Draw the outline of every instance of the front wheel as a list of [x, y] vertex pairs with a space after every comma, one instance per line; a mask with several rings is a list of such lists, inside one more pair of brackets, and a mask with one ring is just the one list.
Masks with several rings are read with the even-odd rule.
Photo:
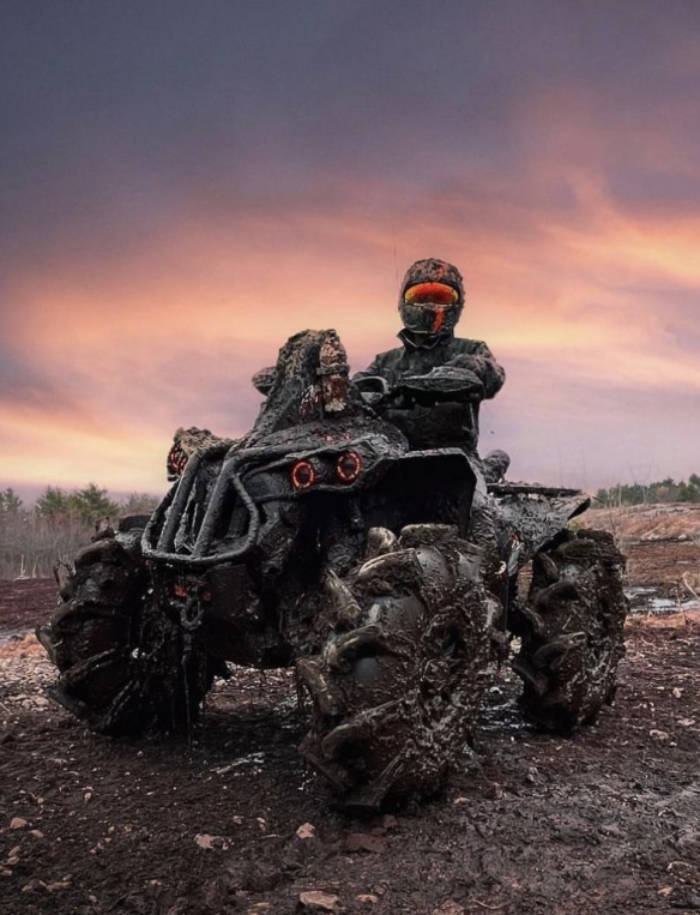
[[520, 704], [526, 716], [548, 730], [567, 733], [580, 725], [592, 723], [605, 703], [614, 699], [617, 666], [624, 653], [623, 633], [628, 604], [621, 582], [625, 561], [610, 533], [582, 528], [578, 531], [563, 531], [534, 556], [533, 575], [527, 602], [512, 615], [512, 628], [521, 638], [521, 647], [512, 665], [525, 684]]
[[200, 704], [213, 680], [214, 666], [194, 636], [183, 633], [180, 627], [156, 606], [150, 586], [150, 577], [140, 550], [140, 529], [120, 533], [108, 532], [77, 554], [75, 567], [61, 584], [61, 603], [48, 624], [37, 628], [37, 636], [60, 673], [57, 683], [49, 690], [52, 697], [96, 731], [107, 734], [136, 734], [151, 730], [172, 731], [187, 729], [197, 716]]
[[377, 553], [342, 581], [330, 572], [327, 581], [331, 631], [319, 656], [299, 660], [296, 674], [313, 701], [312, 726], [301, 747], [302, 754], [334, 784], [350, 806], [377, 809], [383, 801], [411, 794], [430, 795], [439, 788], [449, 767], [470, 737], [486, 683], [490, 652], [490, 628], [501, 608], [480, 583], [481, 550], [458, 538], [456, 528], [437, 525], [414, 525], [404, 528], [398, 541], [388, 530], [375, 529], [369, 534]]

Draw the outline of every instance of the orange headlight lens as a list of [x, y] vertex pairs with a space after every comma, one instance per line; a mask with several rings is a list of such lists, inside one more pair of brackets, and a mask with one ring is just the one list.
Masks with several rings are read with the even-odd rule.
[[349, 451], [340, 455], [337, 461], [336, 468], [337, 477], [344, 483], [350, 483], [355, 481], [359, 475], [362, 469], [362, 461], [360, 455], [353, 451]]
[[426, 303], [446, 305], [455, 304], [458, 300], [458, 294], [456, 290], [450, 286], [442, 283], [432, 282], [426, 282], [409, 287], [404, 294], [404, 302], [408, 304], [422, 304]]
[[299, 490], [303, 490], [308, 488], [314, 484], [316, 478], [316, 474], [313, 466], [309, 461], [301, 460], [296, 462], [292, 468], [291, 475], [291, 482], [295, 489]]

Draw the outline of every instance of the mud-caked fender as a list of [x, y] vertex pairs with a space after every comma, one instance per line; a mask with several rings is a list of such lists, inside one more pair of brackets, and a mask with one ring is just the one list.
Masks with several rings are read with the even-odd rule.
[[504, 483], [488, 485], [488, 492], [493, 503], [499, 544], [517, 552], [517, 566], [522, 565], [531, 559], [539, 549], [547, 543], [559, 532], [567, 527], [569, 521], [587, 509], [590, 503], [590, 497], [581, 491], [532, 485]]

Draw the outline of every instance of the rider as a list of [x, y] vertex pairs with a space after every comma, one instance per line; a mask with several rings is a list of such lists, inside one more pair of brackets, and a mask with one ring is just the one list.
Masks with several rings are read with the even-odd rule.
[[417, 261], [408, 269], [400, 289], [399, 308], [403, 326], [398, 335], [403, 345], [378, 355], [366, 370], [355, 375], [354, 382], [380, 375], [394, 394], [394, 401], [383, 410], [385, 416], [404, 432], [412, 448], [459, 447], [475, 458], [479, 432], [478, 417], [480, 400], [494, 397], [504, 383], [505, 373], [484, 342], [455, 337], [454, 330], [464, 305], [463, 278], [456, 267], [435, 257]]
[[[366, 370], [355, 375], [352, 381], [361, 382], [367, 401], [376, 398], [380, 413], [404, 433], [412, 449], [427, 449], [439, 447], [459, 447], [474, 461], [489, 480], [498, 481], [510, 462], [503, 451], [492, 468], [488, 458], [482, 464], [477, 454], [480, 400], [494, 397], [504, 383], [505, 373], [484, 342], [454, 336], [454, 330], [464, 305], [463, 277], [455, 266], [434, 257], [417, 261], [408, 269], [400, 289], [399, 308], [404, 328], [397, 334], [404, 345], [378, 355]], [[266, 397], [274, 385], [277, 371], [274, 367], [261, 370], [253, 377], [253, 383]], [[373, 394], [369, 389], [378, 381], [385, 390]]]
[[480, 401], [495, 396], [504, 383], [505, 373], [484, 342], [453, 336], [464, 305], [463, 279], [457, 267], [434, 257], [417, 261], [409, 267], [400, 289], [399, 310], [404, 325], [398, 336], [404, 346], [377, 355], [367, 370], [355, 375], [353, 380], [367, 390], [371, 377], [382, 382], [385, 391], [375, 394], [381, 414], [402, 431], [413, 450], [456, 446], [464, 451], [476, 473], [469, 528], [472, 538], [485, 545], [490, 544], [488, 567], [495, 571], [498, 546], [492, 507], [486, 489], [486, 482], [496, 482], [508, 468], [509, 458], [503, 451], [494, 471], [488, 458], [483, 463], [477, 453]]

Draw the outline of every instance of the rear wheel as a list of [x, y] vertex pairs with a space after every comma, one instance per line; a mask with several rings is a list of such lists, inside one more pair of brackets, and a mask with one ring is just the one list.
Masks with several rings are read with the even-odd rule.
[[592, 723], [603, 705], [614, 699], [617, 666], [624, 653], [623, 633], [628, 604], [621, 585], [625, 561], [610, 533], [584, 529], [577, 531], [563, 531], [534, 557], [533, 575], [526, 603], [515, 612], [511, 621], [513, 630], [521, 636], [521, 648], [512, 665], [525, 684], [520, 704], [527, 716], [549, 730], [567, 732], [582, 724]]
[[489, 631], [501, 607], [485, 591], [480, 578], [481, 550], [458, 538], [456, 528], [437, 525], [414, 525], [403, 529], [399, 540], [386, 529], [370, 531], [370, 558], [343, 581], [330, 573], [327, 583], [330, 633], [319, 656], [299, 660], [296, 674], [313, 702], [312, 726], [300, 749], [307, 759], [340, 790], [350, 806], [377, 809], [383, 801], [411, 794], [428, 795], [438, 790], [451, 763], [470, 739], [486, 682], [490, 651]]
[[178, 624], [159, 610], [152, 596], [149, 574], [140, 552], [140, 528], [117, 534], [110, 531], [82, 550], [75, 559], [75, 567], [59, 583], [62, 602], [48, 625], [37, 629], [37, 636], [61, 674], [50, 695], [97, 731], [108, 734], [133, 734], [151, 730], [173, 731], [188, 728], [198, 715], [200, 703], [213, 681], [214, 668], [195, 635], [184, 633]]

